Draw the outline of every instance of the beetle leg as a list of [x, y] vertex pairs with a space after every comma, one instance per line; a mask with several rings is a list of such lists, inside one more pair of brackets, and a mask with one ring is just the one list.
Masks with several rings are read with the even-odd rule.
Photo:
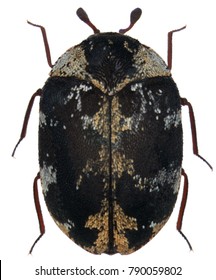
[[51, 61], [51, 55], [48, 41], [45, 28], [43, 26], [32, 23], [28, 21], [27, 22], [27, 23], [33, 26], [38, 27], [41, 29], [42, 34], [45, 48], [46, 56], [48, 64], [52, 69], [53, 65]]
[[182, 171], [181, 173], [184, 178], [184, 182], [183, 191], [182, 199], [180, 208], [177, 222], [177, 226], [176, 227], [178, 231], [183, 237], [186, 241], [190, 249], [191, 251], [192, 249], [192, 247], [189, 241], [185, 235], [184, 235], [182, 231], [181, 232], [183, 218], [186, 205], [188, 193], [188, 179], [187, 175], [182, 167]]
[[186, 106], [188, 106], [189, 112], [190, 121], [191, 129], [192, 139], [193, 149], [193, 153], [201, 159], [212, 169], [213, 169], [211, 165], [201, 156], [199, 154], [198, 149], [197, 136], [196, 129], [195, 118], [192, 106], [190, 102], [185, 98], [181, 98], [181, 105]]
[[40, 90], [39, 88], [32, 96], [27, 107], [27, 108], [24, 119], [22, 128], [19, 141], [17, 143], [15, 146], [15, 147], [12, 153], [12, 157], [13, 157], [18, 146], [21, 141], [25, 138], [27, 130], [27, 127], [29, 119], [33, 105], [34, 101], [37, 96], [41, 96], [42, 92], [41, 88]]
[[40, 230], [40, 234], [31, 247], [29, 253], [30, 255], [32, 252], [34, 247], [41, 237], [44, 235], [45, 231], [45, 227], [44, 223], [41, 209], [40, 204], [38, 192], [38, 185], [37, 183], [40, 178], [40, 176], [39, 171], [34, 180], [33, 186], [33, 190], [35, 206], [38, 218]]
[[168, 69], [170, 69], [171, 71], [172, 65], [172, 37], [174, 32], [177, 32], [182, 30], [186, 28], [186, 26], [183, 27], [169, 32], [168, 33], [168, 51], [167, 56], [168, 54], [167, 61]]

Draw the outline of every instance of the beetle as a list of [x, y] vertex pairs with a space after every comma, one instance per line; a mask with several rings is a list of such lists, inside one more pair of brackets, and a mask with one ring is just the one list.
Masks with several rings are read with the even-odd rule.
[[141, 9], [138, 8], [131, 12], [131, 22], [128, 28], [122, 29], [117, 33], [101, 33], [92, 23], [83, 9], [79, 8], [76, 14], [93, 29], [95, 33], [79, 44], [69, 49], [52, 65], [49, 47], [44, 27], [28, 22], [30, 24], [40, 28], [43, 36], [48, 64], [52, 68], [49, 77], [42, 89], [38, 89], [30, 100], [26, 113], [20, 138], [14, 150], [13, 156], [18, 145], [25, 136], [32, 106], [35, 98], [40, 96], [39, 131], [39, 162], [40, 170], [34, 181], [34, 195], [41, 233], [32, 246], [31, 253], [36, 243], [46, 231], [39, 202], [37, 182], [40, 178], [46, 204], [51, 215], [58, 226], [66, 235], [85, 250], [95, 254], [129, 254], [139, 249], [152, 239], [166, 223], [172, 213], [178, 194], [181, 176], [185, 177], [183, 195], [177, 223], [177, 228], [192, 250], [191, 244], [181, 230], [188, 189], [188, 178], [182, 166], [183, 148], [183, 136], [181, 120], [181, 106], [188, 106], [190, 116], [194, 154], [202, 159], [212, 168], [208, 162], [199, 155], [197, 141], [194, 115], [192, 107], [188, 100], [180, 97], [178, 89], [171, 75], [172, 57], [172, 33], [182, 30], [185, 26], [168, 33], [168, 66], [154, 50], [135, 39], [124, 34], [131, 29], [141, 15]]

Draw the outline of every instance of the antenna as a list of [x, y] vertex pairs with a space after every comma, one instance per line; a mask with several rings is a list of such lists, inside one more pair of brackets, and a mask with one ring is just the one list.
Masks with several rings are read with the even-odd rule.
[[128, 28], [124, 29], [120, 29], [119, 32], [119, 33], [124, 34], [131, 29], [138, 20], [140, 17], [142, 13], [142, 10], [139, 8], [134, 9], [131, 13], [130, 18], [130, 26], [129, 24]]
[[76, 13], [78, 17], [90, 27], [91, 27], [94, 33], [97, 34], [95, 33], [100, 33], [100, 30], [99, 30], [93, 25], [88, 16], [86, 12], [81, 8], [79, 8]]

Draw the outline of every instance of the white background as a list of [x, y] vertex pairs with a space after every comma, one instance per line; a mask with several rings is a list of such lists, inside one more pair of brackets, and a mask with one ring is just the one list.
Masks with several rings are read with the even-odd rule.
[[[216, 183], [215, 174], [200, 160], [192, 154], [187, 108], [183, 108], [184, 142], [184, 168], [188, 174], [190, 182], [189, 196], [182, 229], [192, 244], [195, 251], [190, 252], [185, 242], [175, 229], [180, 200], [180, 196], [170, 220], [158, 235], [142, 249], [128, 256], [115, 255], [111, 256], [106, 255], [96, 256], [86, 252], [77, 246], [60, 231], [49, 216], [41, 195], [41, 203], [47, 232], [36, 247], [32, 255], [28, 255], [28, 250], [39, 233], [32, 193], [32, 181], [38, 170], [37, 149], [38, 100], [36, 100], [29, 124], [27, 136], [18, 149], [14, 160], [11, 156], [12, 150], [19, 137], [26, 106], [32, 94], [46, 82], [50, 69], [47, 64], [40, 30], [27, 24], [26, 20], [45, 26], [47, 31], [53, 64], [66, 49], [80, 42], [92, 33], [91, 29], [78, 19], [75, 14], [78, 7], [83, 7], [88, 13], [90, 18], [101, 31], [116, 31], [127, 26], [129, 22], [129, 15], [132, 9], [139, 7], [143, 10], [142, 17], [128, 34], [143, 43], [150, 46], [166, 60], [167, 42], [167, 32], [187, 24], [187, 29], [174, 35], [173, 74], [181, 95], [192, 102], [196, 118], [200, 153], [216, 168], [215, 98], [216, 92], [215, 80], [216, 50], [215, 33], [216, 25], [214, 1], [166, 0], [109, 0], [105, 1], [89, 0], [18, 0], [1, 1], [0, 13], [1, 43], [0, 73], [1, 81], [0, 108], [0, 145], [1, 175], [0, 198], [0, 257], [2, 264], [3, 279], [46, 279], [46, 276], [35, 276], [35, 269], [41, 266], [48, 268], [55, 266], [62, 268], [88, 268], [92, 265], [95, 269], [104, 268], [118, 268], [121, 272], [120, 276], [99, 276], [94, 279], [144, 279], [143, 276], [129, 276], [129, 266], [182, 266], [183, 276], [172, 276], [172, 279], [195, 279], [204, 277], [209, 280], [215, 279], [216, 249], [216, 218]], [[49, 276], [49, 279], [78, 279], [78, 276]], [[156, 278], [167, 279], [164, 275]], [[150, 276], [145, 279], [154, 279]]]

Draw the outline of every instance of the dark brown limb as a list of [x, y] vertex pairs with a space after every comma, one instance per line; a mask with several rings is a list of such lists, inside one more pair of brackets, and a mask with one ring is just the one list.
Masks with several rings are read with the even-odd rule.
[[12, 153], [12, 156], [14, 156], [16, 150], [21, 141], [25, 138], [27, 130], [27, 126], [28, 126], [29, 119], [34, 102], [34, 101], [37, 96], [41, 96], [42, 92], [41, 88], [40, 90], [39, 88], [32, 96], [27, 107], [27, 108], [24, 119], [22, 129], [20, 136], [20, 138], [15, 147]]
[[211, 165], [201, 156], [199, 155], [197, 139], [197, 134], [196, 129], [195, 118], [192, 106], [190, 102], [185, 98], [181, 98], [181, 105], [186, 106], [188, 107], [189, 111], [190, 122], [191, 128], [192, 139], [193, 149], [193, 153], [201, 159], [212, 169], [213, 169]]
[[186, 26], [183, 27], [169, 32], [168, 33], [168, 55], [167, 53], [168, 57], [167, 60], [168, 69], [170, 69], [171, 71], [172, 65], [172, 41], [173, 33], [176, 32], [180, 31], [186, 28]]
[[182, 170], [182, 176], [184, 177], [184, 181], [183, 192], [181, 204], [178, 217], [177, 223], [177, 227], [176, 227], [178, 231], [183, 237], [186, 241], [190, 249], [191, 251], [192, 249], [192, 247], [189, 241], [186, 236], [185, 236], [181, 230], [182, 228], [183, 217], [184, 215], [186, 205], [188, 194], [188, 179], [187, 175], [184, 170], [183, 168]]
[[51, 61], [51, 55], [48, 41], [45, 28], [43, 26], [32, 23], [28, 21], [27, 22], [27, 23], [33, 26], [38, 27], [41, 29], [42, 34], [45, 48], [46, 56], [48, 64], [52, 69], [53, 65]]
[[44, 235], [45, 231], [45, 227], [44, 223], [41, 209], [40, 204], [38, 192], [38, 185], [37, 183], [40, 178], [40, 174], [38, 173], [34, 180], [33, 186], [33, 190], [35, 206], [37, 214], [40, 230], [40, 234], [33, 244], [30, 249], [29, 254], [31, 254], [34, 248], [34, 247], [41, 237]]

